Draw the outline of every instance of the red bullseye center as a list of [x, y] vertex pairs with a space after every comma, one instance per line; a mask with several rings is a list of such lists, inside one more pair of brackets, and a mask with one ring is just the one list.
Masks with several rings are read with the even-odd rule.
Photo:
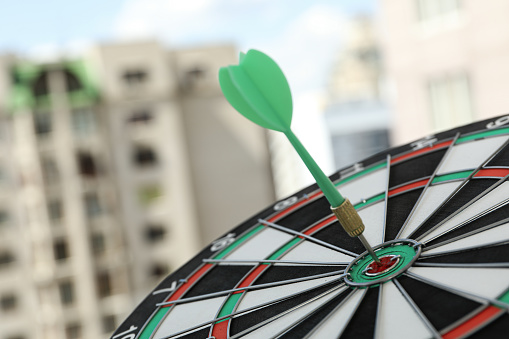
[[398, 263], [397, 256], [392, 255], [388, 255], [388, 256], [379, 257], [380, 263], [378, 263], [374, 261], [369, 265], [367, 267], [365, 271], [365, 273], [369, 274], [370, 275], [375, 275], [380, 274], [389, 270]]

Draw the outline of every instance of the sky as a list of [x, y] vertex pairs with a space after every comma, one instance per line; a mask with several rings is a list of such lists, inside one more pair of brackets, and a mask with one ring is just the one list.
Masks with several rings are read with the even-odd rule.
[[[154, 37], [169, 48], [181, 48], [218, 43], [233, 43], [241, 52], [253, 48], [265, 52], [278, 62], [288, 79], [294, 98], [294, 130], [311, 152], [317, 155], [317, 160], [329, 173], [334, 169], [323, 128], [313, 117], [320, 112], [321, 96], [329, 79], [328, 75], [344, 39], [348, 19], [360, 15], [370, 15], [376, 12], [376, 0], [94, 0], [80, 1], [58, 0], [23, 0], [15, 1], [0, 0], [0, 53], [12, 52], [43, 61], [75, 57], [95, 43], [137, 40]], [[322, 136], [322, 141], [317, 140], [316, 135]]]

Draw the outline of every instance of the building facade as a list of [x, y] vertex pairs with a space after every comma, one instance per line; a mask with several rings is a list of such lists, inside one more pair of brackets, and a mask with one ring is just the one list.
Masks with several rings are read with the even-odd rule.
[[215, 46], [193, 49], [168, 51], [155, 41], [138, 43], [98, 45], [77, 61], [56, 61], [51, 64], [34, 64], [12, 55], [0, 56], [0, 186], [0, 339], [48, 338], [55, 339], [106, 338], [131, 310], [163, 277], [189, 259], [203, 246], [274, 200], [274, 194], [267, 141], [264, 133], [234, 112], [223, 98], [216, 79], [218, 67], [236, 62], [235, 49], [230, 46]]
[[432, 133], [466, 123], [507, 113], [509, 105], [509, 97], [506, 93], [509, 86], [509, 25], [504, 14], [509, 11], [509, 2], [502, 0], [483, 2], [472, 0], [380, 0], [380, 26], [383, 32], [383, 46], [388, 74], [394, 87], [394, 126], [393, 135], [395, 143], [404, 143]]

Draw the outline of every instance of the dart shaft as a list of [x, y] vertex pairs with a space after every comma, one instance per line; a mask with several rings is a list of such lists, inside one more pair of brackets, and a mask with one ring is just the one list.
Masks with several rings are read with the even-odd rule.
[[331, 206], [336, 207], [340, 206], [345, 200], [345, 199], [338, 191], [334, 185], [328, 177], [324, 173], [311, 156], [307, 151], [300, 141], [294, 134], [291, 130], [287, 130], [285, 134], [311, 173], [320, 188], [331, 205]]
[[374, 251], [365, 237], [361, 234], [358, 237], [372, 258], [379, 264], [380, 264], [380, 261], [378, 257]]

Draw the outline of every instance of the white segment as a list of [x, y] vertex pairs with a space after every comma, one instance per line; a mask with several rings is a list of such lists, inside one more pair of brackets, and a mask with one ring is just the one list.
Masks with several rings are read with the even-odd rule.
[[357, 212], [365, 225], [365, 229], [363, 233], [364, 236], [373, 247], [383, 242], [384, 217], [385, 211], [385, 200], [382, 200], [363, 209]]
[[[265, 259], [293, 238], [292, 235], [270, 228], [266, 228], [250, 238], [224, 258], [230, 260], [261, 260]], [[252, 263], [248, 263], [245, 265], [252, 265]], [[241, 265], [238, 262], [237, 265]]]
[[475, 216], [482, 212], [483, 212], [497, 204], [509, 198], [509, 182], [505, 182], [500, 185], [456, 215], [447, 221], [435, 230], [423, 238], [423, 242], [429, 240], [445, 231], [450, 229]]
[[313, 332], [309, 339], [319, 339], [338, 338], [343, 331], [353, 315], [365, 294], [367, 289], [362, 290], [355, 290], [340, 306], [330, 317], [325, 320], [317, 330]]
[[434, 185], [427, 188], [418, 205], [402, 233], [401, 238], [406, 238], [416, 229], [422, 224], [427, 217], [431, 215], [438, 206], [442, 204], [445, 200], [456, 188], [460, 186], [462, 182], [450, 182], [441, 184]]
[[470, 142], [466, 142], [458, 145], [453, 146], [447, 157], [440, 167], [440, 168], [437, 174], [439, 175], [452, 172], [456, 172], [471, 169], [475, 169], [485, 161], [505, 142], [509, 139], [509, 136], [498, 136]]
[[382, 299], [379, 308], [378, 318], [376, 332], [376, 339], [403, 339], [411, 337], [416, 339], [433, 337], [432, 333], [426, 326], [417, 313], [404, 297], [393, 282], [389, 281], [381, 286]]
[[353, 259], [353, 257], [331, 249], [325, 247], [305, 240], [301, 242], [292, 249], [286, 254], [279, 259], [282, 260], [312, 261], [329, 262], [351, 262]]
[[509, 269], [483, 268], [448, 268], [422, 267], [411, 267], [408, 271], [418, 275], [465, 292], [491, 299], [497, 299], [509, 286]]
[[349, 287], [343, 287], [336, 291], [328, 294], [303, 306], [299, 307], [287, 314], [244, 336], [241, 338], [258, 339], [263, 339], [272, 338], [282, 331], [298, 322], [303, 318], [304, 318], [315, 310], [329, 301], [347, 289]]
[[214, 319], [217, 313], [221, 307], [226, 297], [219, 297], [188, 303], [175, 305], [166, 318], [162, 322], [154, 335], [153, 339], [158, 339], [165, 338], [172, 334], [185, 330], [189, 328]]
[[236, 311], [241, 311], [245, 309], [288, 296], [312, 288], [321, 284], [324, 284], [338, 278], [340, 274], [332, 276], [309, 280], [296, 283], [282, 285], [274, 287], [261, 289], [261, 290], [248, 291], [242, 298], [240, 303]]
[[348, 198], [353, 205], [357, 204], [363, 200], [385, 192], [387, 185], [387, 168], [384, 167], [343, 184], [338, 186], [338, 189], [344, 197]]
[[451, 251], [462, 250], [470, 248], [474, 248], [506, 240], [509, 240], [509, 223], [508, 223], [487, 230], [450, 243], [445, 244], [441, 246], [428, 250], [423, 253], [428, 254], [433, 254]]

